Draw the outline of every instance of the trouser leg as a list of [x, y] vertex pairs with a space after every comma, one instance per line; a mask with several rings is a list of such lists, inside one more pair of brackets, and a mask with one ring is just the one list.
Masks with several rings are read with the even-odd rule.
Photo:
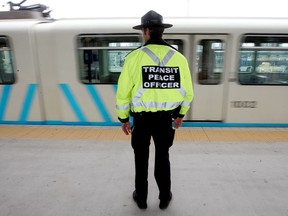
[[155, 145], [155, 165], [154, 174], [159, 190], [159, 199], [162, 200], [168, 199], [170, 195], [171, 189], [171, 171], [170, 167], [169, 150], [173, 143], [175, 131], [172, 129], [171, 124], [171, 119], [167, 118], [161, 121], [163, 125], [154, 133], [153, 132], [153, 137]]
[[[132, 141], [131, 141], [134, 152], [135, 162], [135, 187], [137, 195], [139, 199], [140, 200], [145, 201], [147, 200], [148, 190], [148, 176], [149, 156], [150, 136], [142, 125], [137, 125], [137, 123], [133, 125], [135, 126], [135, 127], [132, 134]], [[134, 117], [134, 121], [135, 123], [135, 119]]]
[[155, 162], [155, 168], [154, 173], [155, 177], [159, 190], [159, 198], [160, 200], [165, 199], [169, 196], [171, 189], [171, 174], [170, 170], [169, 151], [167, 150], [162, 150], [156, 149]]

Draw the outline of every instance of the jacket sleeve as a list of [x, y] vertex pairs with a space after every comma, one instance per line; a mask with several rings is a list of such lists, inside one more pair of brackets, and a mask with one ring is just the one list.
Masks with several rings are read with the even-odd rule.
[[191, 105], [192, 99], [193, 101], [194, 93], [192, 83], [192, 79], [189, 67], [187, 60], [185, 60], [185, 62], [183, 70], [184, 71], [183, 75], [184, 79], [182, 79], [183, 84], [182, 85], [186, 93], [183, 101], [181, 105], [181, 108], [179, 114], [183, 116], [184, 116], [189, 109]]
[[118, 117], [118, 118], [121, 122], [125, 122], [129, 121], [129, 117], [131, 98], [131, 94], [133, 86], [132, 80], [130, 75], [131, 71], [129, 70], [130, 66], [129, 67], [130, 63], [128, 59], [129, 58], [127, 58], [124, 63], [121, 74], [120, 75], [118, 81], [118, 83], [116, 95], [116, 113]]

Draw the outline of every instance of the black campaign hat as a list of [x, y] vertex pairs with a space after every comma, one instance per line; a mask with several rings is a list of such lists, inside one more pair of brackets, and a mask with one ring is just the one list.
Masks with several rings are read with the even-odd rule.
[[163, 17], [159, 14], [156, 12], [152, 10], [151, 10], [145, 14], [145, 15], [141, 17], [141, 25], [134, 26], [133, 29], [140, 30], [144, 27], [152, 27], [150, 26], [160, 27], [169, 28], [173, 26], [172, 24], [167, 24], [163, 23]]

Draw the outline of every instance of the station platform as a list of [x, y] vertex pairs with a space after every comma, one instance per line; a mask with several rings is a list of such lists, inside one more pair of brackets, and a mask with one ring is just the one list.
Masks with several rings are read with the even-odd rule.
[[140, 210], [133, 201], [132, 194], [134, 187], [134, 162], [133, 153], [130, 143], [130, 137], [123, 134], [120, 127], [54, 126], [0, 125], [0, 216], [124, 216], [137, 215], [162, 216], [244, 216], [288, 216], [288, 128], [192, 128], [184, 127], [177, 130], [174, 144], [170, 149], [173, 200], [167, 210], [159, 210], [158, 189], [153, 176], [154, 162], [154, 148], [152, 140], [150, 151], [148, 209]]

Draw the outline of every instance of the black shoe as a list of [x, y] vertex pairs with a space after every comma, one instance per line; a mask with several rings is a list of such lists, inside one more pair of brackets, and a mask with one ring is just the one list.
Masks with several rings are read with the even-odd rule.
[[165, 209], [169, 206], [170, 202], [172, 199], [172, 194], [170, 191], [170, 195], [169, 198], [164, 200], [160, 200], [159, 208], [163, 210], [164, 209]]
[[138, 200], [137, 194], [135, 190], [132, 195], [133, 199], [137, 204], [137, 206], [141, 209], [147, 209], [147, 205], [146, 201], [142, 201]]

